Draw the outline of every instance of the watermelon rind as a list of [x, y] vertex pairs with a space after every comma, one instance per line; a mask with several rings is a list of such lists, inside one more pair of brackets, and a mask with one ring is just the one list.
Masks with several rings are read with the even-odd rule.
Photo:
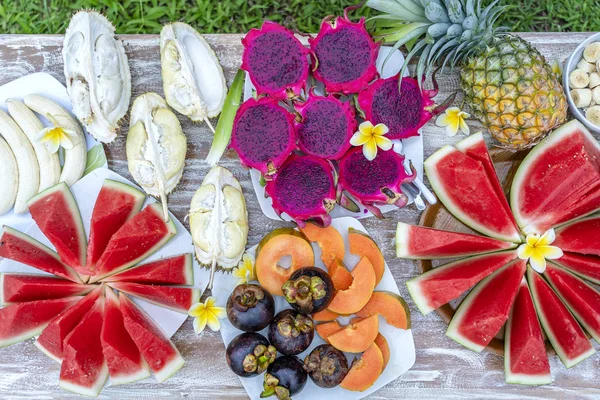
[[519, 243], [522, 241], [519, 234], [511, 223], [511, 227], [515, 232], [511, 235], [505, 235], [490, 229], [466, 215], [446, 196], [443, 184], [436, 170], [436, 165], [446, 156], [458, 150], [449, 145], [445, 145], [429, 157], [424, 163], [424, 167], [427, 173], [427, 177], [437, 196], [452, 215], [471, 228], [487, 236], [511, 242]]
[[129, 184], [110, 179], [105, 179], [103, 185], [103, 189], [104, 187], [127, 193], [136, 199], [136, 206], [132, 212], [130, 216], [134, 215], [139, 212], [145, 200], [146, 196], [144, 193], [135, 187]]
[[[547, 337], [562, 362], [566, 368], [571, 368], [593, 355], [597, 351], [592, 347], [590, 345], [590, 349], [586, 352], [575, 358], [570, 358], [561, 347], [554, 333], [551, 331], [549, 323], [540, 305], [540, 301], [538, 297], [537, 290], [533, 282], [537, 277], [533, 274], [538, 274], [530, 267], [528, 267], [527, 278], [532, 296], [540, 322]], [[550, 288], [554, 294], [564, 306], [564, 304], [556, 294], [552, 288]], [[542, 283], [547, 285], [546, 281], [539, 277]], [[566, 313], [571, 313], [566, 306], [565, 306]], [[573, 316], [573, 321], [576, 325], [578, 323]]]
[[0, 273], [0, 306], [4, 306], [5, 305], [4, 292], [4, 273]]
[[42, 345], [36, 340], [34, 343], [35, 346], [43, 353], [51, 359], [58, 363], [58, 364], [62, 364], [62, 359], [56, 356], [50, 352]]

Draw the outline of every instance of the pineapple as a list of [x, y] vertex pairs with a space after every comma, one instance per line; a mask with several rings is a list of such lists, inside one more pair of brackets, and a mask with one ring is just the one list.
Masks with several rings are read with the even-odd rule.
[[558, 77], [540, 53], [525, 40], [506, 33], [504, 27], [494, 27], [494, 23], [505, 7], [496, 6], [497, 0], [482, 10], [480, 1], [470, 0], [367, 0], [366, 5], [386, 14], [372, 19], [374, 35], [388, 42], [393, 42], [397, 48], [407, 44], [412, 45], [404, 66], [416, 55], [420, 56], [417, 66], [417, 76], [422, 77], [424, 72], [431, 72], [434, 63], [443, 61], [442, 66], [461, 67], [460, 80], [466, 103], [474, 116], [480, 120], [502, 147], [514, 150], [525, 149], [537, 143], [551, 130], [565, 122], [567, 113], [567, 101]]

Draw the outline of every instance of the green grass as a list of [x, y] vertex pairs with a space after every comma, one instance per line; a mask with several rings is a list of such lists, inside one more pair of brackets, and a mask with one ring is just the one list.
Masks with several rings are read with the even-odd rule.
[[[115, 24], [118, 33], [158, 33], [165, 22], [174, 21], [186, 21], [203, 33], [221, 33], [244, 32], [261, 25], [263, 19], [270, 19], [304, 32], [316, 32], [323, 17], [330, 14], [341, 14], [346, 6], [354, 4], [360, 0], [161, 0], [0, 0], [0, 33], [63, 33], [73, 12], [82, 8], [93, 8], [101, 11]], [[596, 0], [500, 0], [505, 4], [513, 4], [500, 20], [501, 24], [510, 27], [512, 31], [600, 31], [600, 2]], [[365, 9], [360, 12], [368, 17], [371, 10]], [[486, 4], [491, 0], [482, 0]]]

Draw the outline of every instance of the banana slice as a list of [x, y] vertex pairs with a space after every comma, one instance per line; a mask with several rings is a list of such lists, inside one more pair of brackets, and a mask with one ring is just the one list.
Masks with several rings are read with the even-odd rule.
[[597, 67], [596, 63], [592, 63], [588, 62], [585, 59], [581, 59], [577, 65], [577, 69], [582, 69], [588, 73], [596, 72], [597, 71]]
[[596, 86], [600, 85], [600, 74], [599, 74], [596, 72], [592, 72], [589, 76], [589, 82], [588, 87], [591, 89], [595, 88]]
[[3, 186], [0, 192], [0, 216], [11, 210], [14, 206], [18, 190], [18, 169], [17, 162], [11, 149], [7, 142], [0, 136], [0, 183], [1, 181]]
[[594, 63], [600, 60], [600, 42], [593, 42], [586, 47], [583, 52], [583, 56], [585, 60], [591, 63]]
[[27, 137], [13, 119], [4, 111], [0, 109], [0, 133], [4, 138], [10, 147], [14, 155], [17, 162], [18, 172], [19, 176], [17, 196], [15, 201], [14, 210], [15, 214], [22, 214], [28, 211], [27, 201], [38, 193], [40, 178], [39, 166], [35, 152], [31, 143]]
[[600, 103], [600, 86], [598, 86], [593, 89], [592, 90], [592, 104], [597, 105], [599, 105]]
[[589, 74], [585, 71], [581, 69], [576, 69], [569, 74], [569, 85], [571, 89], [578, 89], [587, 87], [589, 83]]
[[591, 103], [592, 99], [592, 91], [586, 87], [582, 89], [574, 89], [570, 91], [570, 94], [576, 107], [579, 108], [584, 108], [588, 107]]
[[53, 186], [59, 182], [61, 171], [60, 161], [58, 153], [50, 153], [44, 143], [40, 142], [38, 138], [39, 133], [44, 127], [40, 120], [36, 116], [22, 101], [13, 99], [8, 99], [6, 103], [11, 116], [26, 135], [32, 144], [37, 158], [40, 169], [40, 175], [39, 192]]
[[87, 149], [85, 137], [82, 129], [77, 121], [61, 106], [53, 101], [38, 95], [29, 95], [24, 98], [25, 105], [37, 113], [47, 118], [49, 117], [65, 128], [72, 130], [77, 133], [77, 137], [72, 139], [73, 143], [73, 148], [64, 150], [64, 163], [61, 175], [59, 181], [64, 182], [70, 187], [81, 178], [85, 169], [87, 158]]
[[597, 126], [600, 126], [600, 105], [595, 105], [593, 106], [588, 108], [585, 115], [587, 120], [591, 122], [593, 124]]

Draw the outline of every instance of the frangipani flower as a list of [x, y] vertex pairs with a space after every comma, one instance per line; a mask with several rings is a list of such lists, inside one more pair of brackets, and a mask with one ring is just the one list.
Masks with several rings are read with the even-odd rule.
[[468, 135], [470, 134], [470, 130], [468, 125], [466, 124], [465, 119], [470, 117], [470, 114], [465, 112], [461, 110], [457, 107], [451, 107], [446, 109], [444, 113], [438, 116], [435, 123], [438, 127], [446, 127], [446, 132], [449, 137], [453, 137], [457, 134], [459, 129], [463, 134]]
[[546, 268], [546, 259], [556, 259], [562, 257], [563, 253], [561, 249], [555, 246], [551, 246], [555, 239], [555, 233], [554, 229], [550, 229], [541, 236], [538, 234], [529, 234], [526, 238], [526, 242], [520, 245], [517, 252], [520, 259], [529, 260], [529, 263], [533, 269], [539, 273], [543, 273]]
[[393, 146], [392, 141], [385, 136], [389, 131], [388, 127], [384, 124], [381, 123], [374, 126], [370, 121], [365, 121], [359, 125], [359, 130], [351, 138], [350, 143], [354, 146], [363, 146], [363, 155], [371, 162], [376, 156], [378, 147], [385, 151], [390, 150]]
[[555, 73], [557, 77], [562, 77], [563, 71], [562, 64], [559, 60], [555, 59], [551, 64], [551, 68], [554, 73]]
[[188, 315], [194, 317], [193, 326], [197, 335], [204, 330], [207, 325], [213, 331], [219, 331], [221, 326], [220, 320], [226, 317], [226, 311], [224, 307], [215, 306], [216, 300], [215, 298], [211, 296], [206, 299], [204, 303], [200, 302], [193, 305], [189, 308]]
[[75, 131], [62, 127], [55, 125], [56, 126], [47, 127], [41, 130], [38, 136], [37, 140], [45, 144], [49, 152], [53, 154], [57, 152], [60, 146], [66, 149], [73, 149], [73, 143], [72, 139], [77, 137], [77, 133]]
[[257, 279], [256, 277], [254, 265], [254, 259], [249, 253], [245, 253], [242, 260], [236, 268], [232, 272], [233, 276], [238, 278], [237, 285], [248, 283]]

